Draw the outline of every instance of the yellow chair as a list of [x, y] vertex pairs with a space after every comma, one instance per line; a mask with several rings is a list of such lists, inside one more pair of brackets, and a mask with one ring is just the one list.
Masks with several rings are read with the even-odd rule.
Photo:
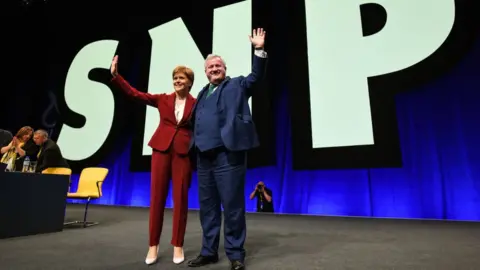
[[77, 191], [73, 193], [67, 193], [67, 198], [74, 199], [82, 199], [86, 200], [86, 202], [83, 221], [79, 221], [67, 222], [63, 225], [82, 224], [84, 228], [90, 226], [97, 225], [99, 222], [86, 222], [87, 217], [88, 207], [91, 201], [92, 200], [100, 198], [102, 195], [102, 185], [107, 175], [109, 170], [105, 168], [92, 167], [83, 169], [80, 175]]
[[48, 174], [65, 175], [70, 175], [71, 177], [72, 171], [72, 170], [68, 168], [58, 167], [51, 167], [53, 168], [48, 168], [42, 171], [42, 174]]

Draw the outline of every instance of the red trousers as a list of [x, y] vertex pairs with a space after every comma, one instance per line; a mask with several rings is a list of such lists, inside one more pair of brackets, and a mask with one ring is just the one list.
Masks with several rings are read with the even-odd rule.
[[160, 236], [162, 231], [165, 205], [169, 189], [170, 178], [172, 178], [173, 188], [173, 227], [171, 243], [173, 246], [182, 247], [184, 243], [184, 239], [186, 228], [188, 209], [188, 190], [190, 185], [192, 170], [189, 155], [178, 155], [172, 146], [167, 152], [161, 152], [153, 149], [151, 164], [151, 197], [150, 204], [149, 243], [150, 247], [159, 245]]

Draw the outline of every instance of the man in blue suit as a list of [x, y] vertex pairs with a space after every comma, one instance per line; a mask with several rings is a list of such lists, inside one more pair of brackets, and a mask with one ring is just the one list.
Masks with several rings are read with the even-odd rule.
[[205, 62], [205, 73], [210, 83], [199, 93], [194, 109], [192, 120], [194, 126], [192, 144], [196, 149], [197, 155], [197, 171], [199, 188], [200, 208], [200, 219], [203, 231], [202, 249], [200, 255], [195, 259], [189, 262], [189, 267], [197, 267], [218, 262], [218, 252], [221, 224], [221, 204], [224, 209], [224, 244], [226, 253], [231, 262], [231, 269], [238, 270], [245, 270], [244, 263], [245, 254], [244, 245], [246, 236], [245, 199], [244, 189], [246, 170], [246, 151], [260, 145], [258, 139], [248, 103], [248, 99], [253, 95], [255, 86], [264, 76], [266, 68], [267, 55], [264, 50], [265, 32], [262, 28], [254, 30], [250, 40], [255, 49], [252, 71], [248, 76], [241, 76], [233, 78], [226, 77], [226, 65], [222, 58], [216, 55], [209, 55]]

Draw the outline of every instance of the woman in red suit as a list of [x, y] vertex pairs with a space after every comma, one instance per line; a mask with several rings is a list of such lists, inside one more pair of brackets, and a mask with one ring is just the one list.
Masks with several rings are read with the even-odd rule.
[[118, 56], [114, 56], [111, 67], [112, 82], [116, 85], [128, 96], [144, 104], [156, 107], [160, 114], [160, 123], [149, 143], [152, 148], [151, 169], [151, 188], [149, 234], [149, 250], [145, 262], [150, 265], [157, 262], [159, 240], [162, 229], [165, 204], [168, 192], [170, 175], [172, 177], [173, 187], [173, 230], [171, 243], [174, 247], [173, 262], [179, 264], [184, 261], [183, 245], [187, 219], [188, 205], [188, 191], [191, 179], [192, 169], [188, 153], [191, 136], [190, 116], [196, 100], [189, 93], [194, 81], [194, 73], [189, 67], [179, 66], [174, 69], [172, 74], [173, 80], [174, 92], [170, 94], [152, 94], [141, 92], [132, 87], [118, 72]]

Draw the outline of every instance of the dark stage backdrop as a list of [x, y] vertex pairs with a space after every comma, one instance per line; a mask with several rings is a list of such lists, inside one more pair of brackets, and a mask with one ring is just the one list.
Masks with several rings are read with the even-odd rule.
[[[23, 10], [23, 19], [9, 29], [11, 49], [6, 64], [11, 69], [9, 91], [3, 96], [12, 102], [2, 105], [1, 127], [14, 131], [25, 124], [49, 130], [76, 171], [87, 166], [104, 166], [110, 169], [99, 204], [135, 206], [149, 206], [150, 187], [149, 149], [145, 146], [157, 122], [155, 112], [132, 102], [109, 84], [108, 67], [113, 54], [120, 55], [120, 71], [136, 87], [148, 92], [170, 91], [170, 72], [176, 64], [187, 64], [196, 70], [195, 95], [206, 82], [202, 70], [202, 59], [212, 51], [224, 55], [231, 76], [248, 73], [251, 57], [247, 36], [249, 28], [262, 26], [267, 29], [267, 49], [270, 59], [267, 79], [252, 101], [252, 112], [263, 146], [250, 153], [245, 195], [249, 195], [258, 181], [264, 181], [272, 191], [276, 213], [446, 219], [457, 220], [480, 220], [480, 147], [477, 141], [480, 136], [480, 83], [478, 78], [480, 67], [480, 38], [474, 37], [479, 23], [473, 15], [475, 1], [426, 0], [411, 6], [403, 1], [383, 5], [371, 4], [358, 6], [358, 1], [224, 1], [185, 2], [183, 10], [175, 10], [148, 3], [113, 5], [103, 13], [97, 3], [82, 1], [77, 11], [90, 10], [89, 17], [63, 11], [62, 15], [55, 11], [62, 3], [53, 1]], [[198, 209], [197, 180], [195, 173], [189, 195], [189, 208]], [[155, 16], [127, 16], [127, 9], [156, 10]], [[247, 211], [255, 211], [255, 201], [247, 201]], [[75, 191], [78, 173], [72, 177]], [[166, 203], [170, 208], [173, 203], [170, 196]], [[14, 109], [15, 116], [8, 115]]]

